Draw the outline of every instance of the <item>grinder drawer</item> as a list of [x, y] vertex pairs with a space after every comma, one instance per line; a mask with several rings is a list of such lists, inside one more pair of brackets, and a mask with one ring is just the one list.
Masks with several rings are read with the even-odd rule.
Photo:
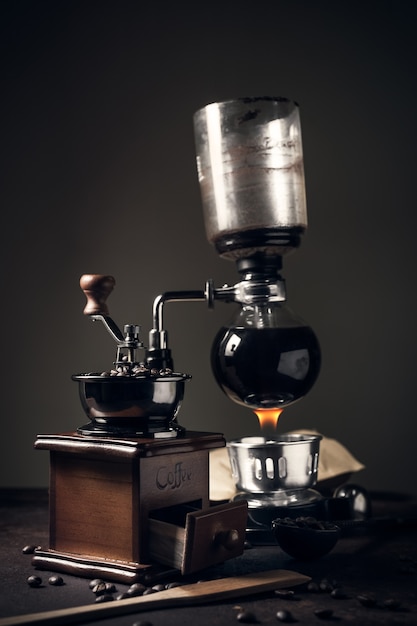
[[151, 559], [160, 563], [180, 570], [183, 575], [192, 573], [243, 554], [247, 520], [247, 510], [248, 506], [246, 501], [240, 501], [201, 509], [191, 510], [186, 506], [172, 507], [154, 511], [148, 521], [149, 542], [148, 546]]

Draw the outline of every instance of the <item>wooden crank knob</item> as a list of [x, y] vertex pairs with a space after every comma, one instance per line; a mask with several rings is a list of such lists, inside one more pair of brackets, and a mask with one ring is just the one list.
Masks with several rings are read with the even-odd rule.
[[83, 274], [80, 279], [80, 286], [87, 298], [87, 302], [83, 312], [86, 315], [108, 315], [108, 308], [106, 302], [108, 297], [115, 285], [115, 280], [112, 276], [97, 274]]

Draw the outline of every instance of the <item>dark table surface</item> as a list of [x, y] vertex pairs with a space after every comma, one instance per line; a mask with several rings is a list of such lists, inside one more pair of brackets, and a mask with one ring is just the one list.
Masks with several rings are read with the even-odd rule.
[[[340, 539], [335, 548], [327, 555], [317, 560], [303, 562], [292, 559], [276, 545], [249, 546], [242, 556], [205, 571], [186, 582], [239, 575], [269, 569], [286, 569], [303, 573], [319, 584], [326, 580], [343, 590], [344, 598], [333, 598], [328, 590], [308, 591], [306, 586], [295, 587], [292, 599], [280, 598], [274, 591], [195, 606], [157, 609], [106, 619], [95, 620], [94, 624], [128, 626], [145, 621], [155, 626], [178, 624], [189, 626], [198, 624], [227, 625], [238, 622], [239, 607], [253, 613], [258, 624], [278, 624], [277, 612], [283, 610], [290, 611], [294, 624], [317, 624], [324, 621], [366, 626], [372, 624], [383, 626], [417, 624], [417, 502], [401, 494], [371, 494], [373, 518], [381, 516], [391, 516], [399, 522], [379, 530], [362, 529]], [[31, 564], [31, 556], [22, 552], [23, 547], [29, 544], [48, 546], [48, 499], [46, 490], [7, 490], [0, 490], [0, 535], [1, 573], [0, 618], [91, 604], [95, 602], [95, 596], [89, 587], [89, 579], [63, 574], [64, 586], [53, 586], [48, 583], [49, 576], [56, 572], [36, 571]], [[40, 575], [44, 584], [38, 588], [31, 588], [26, 579], [33, 574]], [[375, 603], [372, 607], [364, 606], [357, 598], [361, 595], [373, 596]], [[332, 609], [332, 616], [326, 619], [318, 617], [314, 612], [319, 609]], [[126, 590], [128, 585], [116, 583], [118, 593]], [[78, 624], [88, 623], [82, 620]]]

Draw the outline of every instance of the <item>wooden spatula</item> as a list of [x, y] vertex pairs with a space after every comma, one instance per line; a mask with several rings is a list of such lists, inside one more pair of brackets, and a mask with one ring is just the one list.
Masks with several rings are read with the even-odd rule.
[[169, 607], [183, 606], [199, 604], [254, 594], [271, 590], [295, 586], [309, 581], [310, 577], [288, 570], [270, 570], [241, 576], [218, 579], [210, 581], [185, 585], [148, 595], [104, 603], [29, 614], [0, 619], [0, 626], [15, 626], [39, 624], [57, 626], [63, 624], [74, 624], [119, 616], [143, 611]]

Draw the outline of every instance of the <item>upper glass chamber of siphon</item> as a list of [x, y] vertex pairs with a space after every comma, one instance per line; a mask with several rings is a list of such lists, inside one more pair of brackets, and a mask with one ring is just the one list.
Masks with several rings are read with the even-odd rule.
[[319, 342], [310, 326], [291, 311], [286, 302], [285, 282], [280, 273], [283, 257], [298, 247], [307, 226], [307, 214], [300, 118], [298, 104], [286, 98], [269, 96], [244, 98], [209, 104], [195, 113], [194, 120], [197, 166], [207, 238], [221, 257], [235, 262], [242, 281], [226, 291], [240, 306], [236, 316], [217, 333], [212, 346], [211, 363], [216, 381], [231, 400], [255, 410], [281, 408], [303, 397], [313, 386], [319, 374], [321, 359]]
[[307, 215], [299, 105], [285, 98], [262, 97], [258, 98], [245, 98], [210, 104], [195, 113], [194, 118], [197, 164], [207, 238], [221, 256], [231, 259], [245, 258], [260, 251], [272, 256], [285, 254], [299, 245], [301, 235], [307, 227]]

